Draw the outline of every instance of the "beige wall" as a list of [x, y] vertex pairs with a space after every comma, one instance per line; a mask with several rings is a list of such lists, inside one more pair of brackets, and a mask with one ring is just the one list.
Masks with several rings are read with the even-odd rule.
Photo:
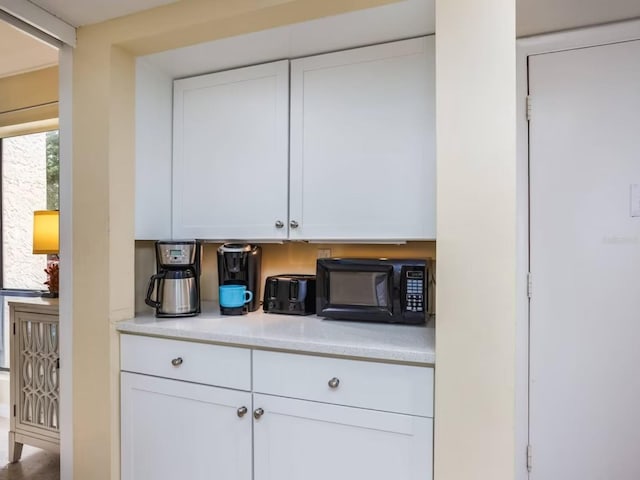
[[436, 0], [436, 103], [438, 191], [437, 204], [438, 267], [436, 296], [437, 300], [435, 418], [435, 480], [461, 480], [476, 479], [509, 480], [514, 479], [516, 458], [524, 458], [525, 452], [515, 452], [515, 412], [516, 238], [516, 131], [515, 0]]
[[[499, 480], [514, 478], [515, 194], [515, 0], [437, 0], [438, 279], [437, 298], [438, 308], [436, 398], [436, 480], [487, 478]], [[133, 165], [134, 161], [133, 102], [135, 56], [385, 3], [389, 0], [183, 0], [167, 6], [79, 30], [74, 60], [73, 282], [74, 478], [98, 480], [118, 477], [118, 341], [111, 323], [134, 314], [136, 252], [148, 255], [150, 248], [136, 245], [133, 239]], [[283, 260], [303, 248], [292, 244], [277, 253]], [[315, 256], [313, 251], [307, 251], [305, 263]]]
[[0, 127], [54, 118], [58, 117], [58, 66], [42, 69], [22, 74], [0, 78]]
[[134, 145], [134, 61], [136, 55], [143, 55], [232, 35], [250, 32], [391, 2], [386, 0], [198, 0], [183, 0], [170, 5], [96, 25], [78, 29], [77, 47], [74, 52], [73, 93], [73, 256], [73, 397], [74, 479], [119, 479], [119, 434], [118, 345], [113, 323], [134, 314], [135, 258], [133, 199]]

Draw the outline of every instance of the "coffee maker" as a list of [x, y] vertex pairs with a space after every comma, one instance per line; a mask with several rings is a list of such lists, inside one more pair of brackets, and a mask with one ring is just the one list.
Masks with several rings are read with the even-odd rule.
[[233, 243], [224, 244], [218, 248], [217, 253], [219, 285], [244, 285], [247, 289], [253, 293], [253, 299], [241, 307], [221, 307], [221, 313], [227, 315], [240, 315], [244, 313], [256, 311], [259, 307], [259, 289], [261, 281], [261, 247], [256, 245]]
[[[199, 241], [157, 241], [155, 245], [157, 273], [150, 278], [145, 303], [156, 309], [156, 317], [185, 317], [198, 315], [201, 311], [200, 292], [201, 255], [202, 247]], [[151, 298], [155, 287], [156, 299]]]

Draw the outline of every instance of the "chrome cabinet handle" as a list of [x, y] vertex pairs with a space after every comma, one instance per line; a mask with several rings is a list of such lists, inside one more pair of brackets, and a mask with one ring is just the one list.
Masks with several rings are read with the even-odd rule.
[[275, 227], [279, 229], [282, 229], [284, 227], [284, 223], [282, 221], [278, 220], [275, 223]]
[[261, 408], [259, 408], [254, 411], [253, 415], [255, 419], [259, 419], [263, 416], [264, 412], [265, 411]]
[[175, 367], [176, 367], [180, 366], [183, 362], [183, 361], [182, 357], [178, 357], [171, 360], [171, 364]]
[[245, 415], [248, 411], [247, 407], [243, 406], [237, 409], [237, 416], [241, 418]]
[[338, 378], [334, 377], [328, 381], [328, 386], [333, 389], [335, 389], [339, 387], [340, 381]]
[[299, 225], [297, 221], [293, 220], [290, 223], [290, 227], [293, 228], [293, 229], [298, 228]]

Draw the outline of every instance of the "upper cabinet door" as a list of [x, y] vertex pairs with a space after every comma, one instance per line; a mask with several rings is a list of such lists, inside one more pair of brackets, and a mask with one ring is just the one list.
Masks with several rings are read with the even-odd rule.
[[299, 59], [291, 62], [291, 92], [290, 239], [398, 240], [435, 239], [435, 197], [436, 178], [435, 155], [435, 38], [431, 36]]
[[232, 239], [287, 239], [288, 195], [288, 135], [289, 61], [271, 63], [174, 81], [173, 207], [173, 238]]
[[136, 137], [135, 142], [135, 240], [158, 240], [171, 238], [171, 215], [172, 201], [171, 194], [172, 172], [172, 118], [173, 104], [172, 100], [173, 80], [170, 76], [142, 60], [138, 59], [136, 63], [135, 118]]

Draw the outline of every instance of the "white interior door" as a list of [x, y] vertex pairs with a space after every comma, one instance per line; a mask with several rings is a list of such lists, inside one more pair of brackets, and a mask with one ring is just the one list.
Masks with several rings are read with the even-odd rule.
[[529, 87], [532, 98], [532, 118], [530, 126], [531, 268], [533, 283], [530, 324], [530, 442], [532, 446], [532, 480], [636, 480], [640, 478], [640, 234], [640, 88], [640, 41], [636, 41], [533, 56], [529, 58]]

